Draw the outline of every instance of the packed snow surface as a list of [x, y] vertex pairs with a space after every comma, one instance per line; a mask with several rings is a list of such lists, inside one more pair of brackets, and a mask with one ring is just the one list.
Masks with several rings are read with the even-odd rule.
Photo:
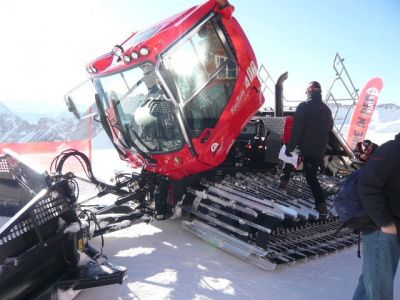
[[[128, 267], [128, 277], [122, 285], [114, 285], [84, 290], [77, 296], [77, 300], [142, 299], [259, 299], [277, 300], [294, 299], [298, 300], [341, 299], [350, 299], [357, 283], [361, 268], [361, 261], [356, 254], [357, 246], [292, 266], [287, 266], [272, 272], [262, 270], [216, 248], [183, 229], [179, 219], [163, 221], [155, 221], [149, 224], [143, 223], [115, 232], [106, 235], [104, 252], [113, 264]], [[400, 284], [397, 275], [395, 291], [396, 299], [400, 299]], [[96, 239], [91, 241], [96, 247], [100, 247], [100, 240]]]

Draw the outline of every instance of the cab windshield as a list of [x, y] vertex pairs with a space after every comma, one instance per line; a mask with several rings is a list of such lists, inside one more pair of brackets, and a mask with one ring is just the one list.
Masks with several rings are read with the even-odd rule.
[[111, 75], [94, 79], [97, 92], [103, 98], [103, 102], [108, 104], [114, 109], [118, 123], [122, 138], [130, 140], [140, 148], [140, 150], [146, 153], [169, 152], [176, 151], [182, 147], [184, 143], [181, 132], [176, 124], [175, 117], [173, 113], [173, 104], [169, 101], [167, 101], [165, 95], [158, 85], [153, 63], [145, 63], [131, 69]]
[[[107, 76], [93, 78], [97, 92], [101, 97], [106, 108], [111, 107], [116, 113], [117, 124], [110, 124], [119, 130], [127, 145], [134, 143], [144, 152], [152, 154], [159, 153], [175, 152], [181, 149], [186, 142], [190, 145], [191, 139], [200, 137], [204, 130], [214, 128], [218, 122], [227, 104], [231, 98], [236, 84], [238, 73], [238, 65], [233, 48], [229, 46], [229, 41], [215, 16], [211, 16], [194, 28], [162, 54], [157, 72], [157, 77], [154, 63], [147, 62], [124, 71]], [[179, 115], [175, 115], [176, 109], [180, 109]], [[168, 92], [168, 97], [164, 92]]]

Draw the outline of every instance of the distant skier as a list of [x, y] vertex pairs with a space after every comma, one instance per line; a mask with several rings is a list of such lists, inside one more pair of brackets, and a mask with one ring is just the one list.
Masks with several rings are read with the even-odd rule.
[[357, 143], [355, 148], [354, 150], [354, 154], [356, 158], [362, 162], [366, 162], [369, 158], [375, 151], [378, 147], [378, 145], [367, 139]]
[[317, 173], [325, 155], [330, 133], [333, 127], [332, 113], [328, 106], [322, 102], [322, 93], [321, 86], [317, 81], [313, 81], [308, 84], [306, 92], [307, 96], [307, 101], [300, 103], [297, 108], [294, 117], [294, 122], [292, 136], [286, 148], [286, 155], [290, 156], [296, 146], [299, 146], [303, 160], [303, 167], [307, 183], [308, 183], [314, 197], [316, 210], [319, 212], [321, 218], [327, 217], [327, 208], [323, 191], [317, 178]]

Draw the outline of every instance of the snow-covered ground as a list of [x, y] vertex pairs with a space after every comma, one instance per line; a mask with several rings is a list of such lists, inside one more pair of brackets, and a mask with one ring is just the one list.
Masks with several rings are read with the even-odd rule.
[[[77, 300], [150, 299], [265, 299], [271, 300], [302, 299], [312, 300], [327, 299], [350, 299], [357, 283], [362, 261], [356, 255], [356, 246], [330, 255], [284, 267], [273, 272], [264, 271], [216, 248], [183, 229], [179, 218], [165, 221], [154, 221], [149, 224], [140, 224], [112, 233], [105, 235], [105, 253], [113, 264], [128, 267], [128, 278], [120, 285], [114, 285], [84, 290], [76, 296]], [[126, 165], [118, 160], [115, 150], [104, 149], [93, 152], [94, 174], [104, 180], [111, 177], [114, 171], [123, 169]], [[371, 139], [383, 142], [394, 137], [394, 133], [378, 132], [370, 132]], [[400, 300], [400, 281], [398, 273], [395, 282], [395, 299]], [[90, 242], [100, 249], [100, 239], [95, 239]], [[8, 219], [0, 217], [0, 227]], [[68, 299], [65, 293], [63, 299]]]
[[[261, 299], [275, 300], [296, 299], [300, 300], [339, 299], [350, 299], [357, 283], [357, 279], [360, 272], [361, 260], [356, 257], [356, 247], [340, 251], [336, 253], [291, 266], [284, 267], [273, 272], [264, 271], [216, 248], [183, 229], [178, 219], [163, 221], [155, 221], [149, 224], [140, 224], [115, 232], [105, 235], [105, 252], [112, 263], [128, 267], [128, 277], [122, 285], [113, 285], [83, 290], [75, 299], [79, 300], [152, 299]], [[99, 249], [100, 245], [100, 239], [95, 239], [90, 242]], [[395, 294], [400, 296], [400, 285], [397, 283]], [[63, 294], [63, 300], [68, 299], [67, 294]], [[0, 222], [7, 220], [1, 217]]]
[[[350, 299], [357, 283], [361, 265], [361, 259], [357, 258], [355, 247], [272, 272], [264, 271], [220, 250], [181, 228], [180, 220], [175, 219], [161, 222], [157, 221], [150, 224], [139, 224], [123, 230], [106, 235], [105, 253], [114, 264], [123, 265], [128, 268], [128, 277], [122, 285], [115, 285], [85, 290], [75, 298], [81, 300], [122, 299], [278, 299], [318, 300], [323, 299]], [[400, 300], [400, 284], [397, 275], [395, 294]], [[100, 245], [98, 239], [95, 244]]]
[[[163, 221], [155, 221], [150, 224], [140, 224], [105, 236], [105, 252], [114, 264], [126, 266], [128, 270], [128, 277], [123, 284], [85, 290], [77, 296], [77, 300], [128, 299], [284, 299], [316, 299], [350, 299], [357, 284], [361, 268], [361, 259], [357, 258], [355, 247], [289, 267], [285, 267], [274, 272], [264, 271], [216, 248], [183, 229], [178, 219]], [[382, 143], [389, 139], [393, 138], [394, 134], [370, 133], [372, 140], [378, 140]], [[116, 169], [117, 164], [102, 164], [96, 170], [104, 175]], [[106, 155], [108, 162], [112, 156], [106, 149], [94, 156], [94, 166], [101, 155]], [[400, 280], [397, 274], [394, 298], [400, 300]], [[99, 240], [94, 241], [99, 247]]]
[[[182, 229], [179, 218], [165, 221], [155, 221], [149, 224], [140, 224], [105, 235], [105, 252], [111, 262], [128, 268], [128, 277], [122, 285], [113, 285], [83, 290], [75, 299], [79, 300], [172, 299], [259, 299], [278, 300], [294, 299], [298, 300], [341, 299], [350, 299], [357, 283], [362, 261], [356, 255], [356, 247], [351, 248], [292, 266], [287, 266], [272, 272], [262, 270], [220, 250]], [[400, 282], [398, 274], [395, 283], [395, 299], [400, 300]], [[89, 242], [99, 249], [101, 239], [95, 239]], [[0, 217], [0, 225], [8, 220]], [[63, 294], [63, 299], [67, 299], [67, 294]]]
[[[351, 299], [361, 271], [361, 260], [356, 255], [356, 247], [351, 248], [332, 254], [271, 272], [262, 270], [216, 248], [183, 229], [179, 219], [163, 221], [155, 221], [149, 224], [139, 224], [105, 236], [105, 252], [114, 264], [126, 266], [128, 270], [128, 277], [122, 285], [115, 285], [85, 290], [77, 296], [77, 300], [140, 299], [265, 299], [271, 300], [302, 299], [312, 300], [327, 299]], [[106, 177], [122, 166], [121, 163], [112, 163], [112, 158], [117, 158], [115, 154], [103, 150], [94, 155], [95, 174], [100, 173]], [[394, 137], [396, 131], [389, 133], [385, 130], [373, 130], [381, 127], [375, 126], [369, 132], [369, 137], [380, 144]], [[395, 299], [400, 300], [400, 281], [397, 273], [395, 288]], [[100, 160], [102, 164], [97, 164], [95, 160]], [[95, 243], [99, 246], [99, 240], [94, 240]], [[108, 163], [103, 163], [106, 156]]]

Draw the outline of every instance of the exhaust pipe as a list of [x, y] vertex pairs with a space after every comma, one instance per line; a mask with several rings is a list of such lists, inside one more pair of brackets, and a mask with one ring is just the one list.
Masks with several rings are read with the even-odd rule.
[[283, 83], [288, 77], [288, 72], [285, 72], [279, 77], [277, 82], [275, 86], [275, 111], [276, 117], [283, 117]]

